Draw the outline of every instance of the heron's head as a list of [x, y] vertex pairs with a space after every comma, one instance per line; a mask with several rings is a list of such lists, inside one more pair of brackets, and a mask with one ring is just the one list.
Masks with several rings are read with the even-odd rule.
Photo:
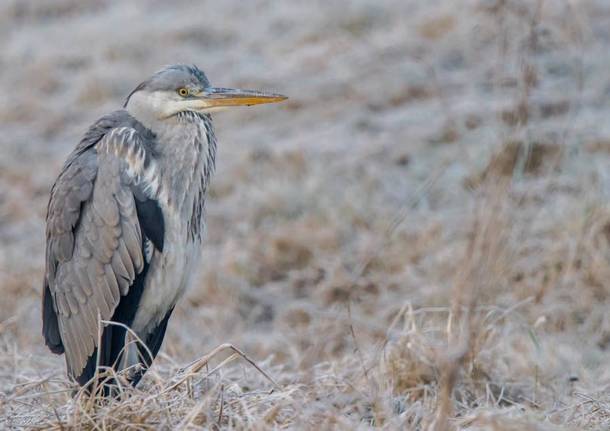
[[250, 90], [211, 87], [205, 73], [195, 66], [181, 64], [168, 66], [157, 72], [133, 90], [127, 98], [124, 107], [136, 116], [156, 120], [167, 119], [181, 112], [192, 111], [203, 113], [207, 113], [234, 106], [247, 106], [260, 104], [280, 102], [287, 98], [282, 95]]

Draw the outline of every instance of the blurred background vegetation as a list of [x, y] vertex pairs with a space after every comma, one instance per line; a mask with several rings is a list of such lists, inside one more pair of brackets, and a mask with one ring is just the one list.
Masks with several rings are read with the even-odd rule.
[[[610, 160], [610, 6], [606, 0], [486, 0], [222, 1], [1, 0], [0, 7], [0, 423], [4, 428], [33, 426], [48, 427], [172, 428], [176, 427], [394, 429], [608, 429], [610, 425], [610, 220], [608, 164]], [[159, 360], [140, 388], [106, 406], [72, 402], [62, 360], [45, 350], [40, 333], [40, 292], [44, 258], [44, 220], [50, 186], [68, 154], [94, 119], [119, 107], [130, 90], [164, 63], [194, 63], [205, 70], [213, 85], [266, 89], [290, 95], [288, 102], [254, 110], [243, 109], [215, 115], [220, 157], [207, 208], [208, 231], [200, 273], [186, 298], [178, 306]], [[244, 362], [214, 358], [220, 370], [193, 378], [188, 388], [161, 394], [180, 368], [226, 341], [238, 346], [279, 382], [280, 388], [269, 394], [270, 383]]]

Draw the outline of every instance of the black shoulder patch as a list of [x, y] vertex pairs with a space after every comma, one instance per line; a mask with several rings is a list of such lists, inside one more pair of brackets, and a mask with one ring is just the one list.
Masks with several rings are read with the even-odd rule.
[[161, 253], [163, 251], [165, 227], [164, 226], [164, 219], [162, 211], [157, 201], [152, 199], [140, 199], [136, 196], [135, 202], [138, 219], [144, 234]]

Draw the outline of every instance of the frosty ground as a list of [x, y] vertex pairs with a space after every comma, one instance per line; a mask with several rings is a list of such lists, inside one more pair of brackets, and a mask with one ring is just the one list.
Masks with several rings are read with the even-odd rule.
[[[401, 0], [334, 2], [146, 1], [6, 0], [0, 4], [0, 337], [0, 426], [4, 428], [166, 429], [183, 428], [447, 429], [496, 430], [608, 429], [610, 425], [610, 170], [610, 7], [602, 0], [565, 1], [471, 0], [426, 2]], [[180, 62], [197, 63], [215, 85], [273, 90], [291, 96], [288, 102], [275, 106], [239, 110], [215, 115], [220, 157], [207, 204], [207, 237], [199, 274], [171, 321], [162, 353], [141, 386], [110, 402], [73, 396], [62, 359], [45, 350], [40, 332], [40, 292], [44, 260], [44, 220], [49, 189], [64, 160], [89, 125], [102, 114], [118, 108], [129, 91], [161, 65]], [[232, 343], [278, 384], [227, 348], [194, 370], [190, 365], [224, 343]]]

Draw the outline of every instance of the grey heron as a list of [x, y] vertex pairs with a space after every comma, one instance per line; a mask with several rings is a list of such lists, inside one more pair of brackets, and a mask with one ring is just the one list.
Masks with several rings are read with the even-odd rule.
[[[205, 74], [195, 66], [181, 64], [165, 67], [137, 86], [127, 97], [123, 108], [104, 116], [92, 125], [68, 158], [52, 188], [47, 210], [46, 245], [46, 263], [42, 296], [43, 335], [47, 346], [56, 354], [65, 354], [68, 375], [84, 387], [94, 381], [98, 367], [131, 368], [138, 371], [127, 375], [134, 386], [151, 365], [161, 346], [172, 311], [189, 283], [189, 276], [200, 258], [206, 193], [215, 165], [216, 141], [210, 112], [226, 107], [280, 102], [285, 96], [257, 91], [211, 87]], [[127, 328], [131, 329], [146, 344], [125, 349]], [[120, 325], [99, 323], [117, 321]]]

